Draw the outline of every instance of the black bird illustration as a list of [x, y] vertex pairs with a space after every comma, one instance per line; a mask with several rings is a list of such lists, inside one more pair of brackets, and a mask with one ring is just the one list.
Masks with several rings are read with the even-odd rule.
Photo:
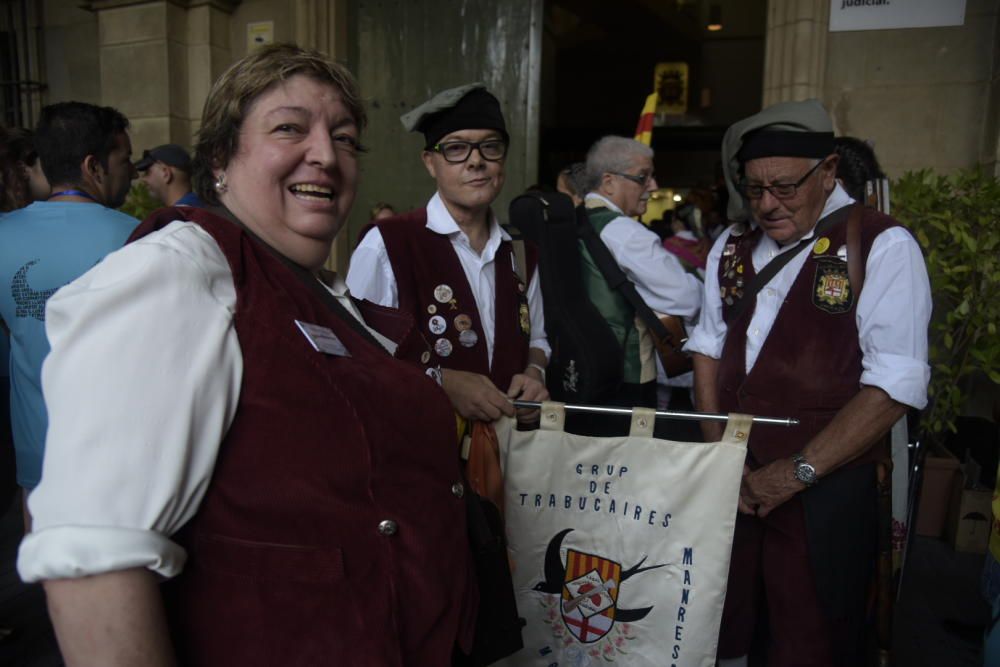
[[646, 560], [647, 556], [644, 556], [637, 564], [627, 570], [624, 570], [621, 574], [620, 582], [623, 582], [632, 576], [641, 572], [659, 568], [664, 566], [667, 564], [663, 564], [646, 567], [640, 567]]
[[[547, 547], [544, 564], [544, 570], [545, 580], [532, 587], [534, 591], [555, 595], [561, 594], [565, 578], [565, 566], [560, 555], [561, 545], [565, 536], [574, 529], [565, 529], [556, 534], [552, 539]], [[629, 609], [616, 608], [614, 617], [617, 622], [634, 622], [642, 619], [654, 608], [650, 606], [645, 608]], [[644, 556], [639, 562], [621, 573], [620, 582], [623, 583], [631, 577], [642, 572], [662, 567], [666, 564], [641, 567], [648, 556]]]
[[[634, 609], [626, 609], [616, 608], [615, 615], [615, 620], [624, 623], [637, 621], [642, 619], [652, 610], [653, 606]], [[667, 564], [656, 565], [647, 567], [641, 567], [648, 556], [644, 556], [637, 564], [621, 573], [621, 582], [641, 572], [662, 567]]]
[[561, 544], [566, 535], [574, 529], [565, 529], [554, 536], [547, 547], [544, 564], [545, 581], [539, 583], [534, 586], [532, 590], [555, 595], [559, 595], [565, 582], [565, 566], [562, 562], [560, 551]]
[[11, 285], [11, 294], [16, 306], [15, 317], [31, 317], [40, 321], [45, 322], [45, 303], [59, 288], [52, 288], [47, 290], [35, 291], [28, 285], [27, 274], [29, 269], [40, 261], [35, 259], [23, 265], [14, 276]]

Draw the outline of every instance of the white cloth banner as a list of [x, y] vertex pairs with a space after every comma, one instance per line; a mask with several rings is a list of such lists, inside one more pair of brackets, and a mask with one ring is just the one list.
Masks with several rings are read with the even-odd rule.
[[505, 514], [519, 614], [527, 620], [524, 649], [500, 664], [529, 667], [619, 665], [669, 667], [714, 667], [750, 417], [731, 415], [723, 440], [716, 443], [679, 443], [652, 438], [652, 410], [637, 411], [629, 437], [587, 437], [564, 433], [562, 404], [544, 403], [541, 430], [518, 432], [512, 419], [496, 423], [505, 483]]

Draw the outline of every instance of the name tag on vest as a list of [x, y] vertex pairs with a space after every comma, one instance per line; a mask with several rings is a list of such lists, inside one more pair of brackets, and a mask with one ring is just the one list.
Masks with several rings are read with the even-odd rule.
[[350, 357], [351, 355], [343, 344], [330, 328], [318, 325], [295, 320], [296, 325], [307, 339], [314, 349], [320, 352], [336, 356], [346, 357]]

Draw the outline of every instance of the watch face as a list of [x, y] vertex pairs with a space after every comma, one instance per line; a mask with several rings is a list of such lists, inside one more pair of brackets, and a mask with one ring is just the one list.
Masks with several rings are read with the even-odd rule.
[[812, 485], [816, 483], [817, 479], [814, 467], [810, 464], [804, 461], [796, 462], [794, 475], [797, 479], [807, 485]]

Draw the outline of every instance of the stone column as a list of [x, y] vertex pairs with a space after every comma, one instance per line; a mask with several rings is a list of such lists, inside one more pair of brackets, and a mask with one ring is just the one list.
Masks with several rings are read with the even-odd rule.
[[188, 0], [187, 5], [187, 38], [188, 96], [187, 115], [191, 140], [199, 128], [204, 103], [212, 84], [233, 61], [230, 45], [231, 15], [240, 0]]
[[784, 101], [798, 101], [810, 98], [821, 98], [826, 64], [827, 41], [830, 5], [828, 0], [769, 0], [765, 44], [765, 60], [763, 98], [763, 107]]
[[347, 55], [347, 0], [294, 0], [293, 5], [295, 43], [301, 46], [318, 50], [344, 62]]
[[190, 147], [201, 115], [201, 108], [211, 83], [229, 62], [229, 34], [228, 15], [239, 0], [93, 0], [88, 7], [97, 13], [100, 69], [101, 103], [117, 107], [130, 119], [134, 153], [164, 143], [176, 143]]

